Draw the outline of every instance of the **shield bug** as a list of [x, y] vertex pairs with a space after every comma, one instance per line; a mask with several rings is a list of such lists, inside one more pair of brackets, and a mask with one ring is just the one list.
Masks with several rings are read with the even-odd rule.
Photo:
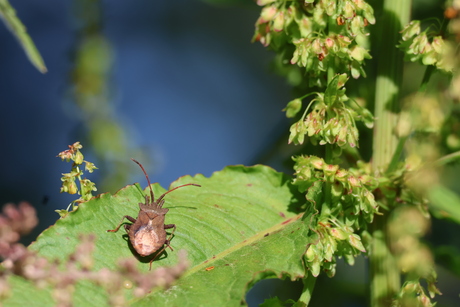
[[[200, 187], [200, 185], [191, 183], [182, 185], [174, 188], [164, 193], [155, 201], [153, 192], [149, 178], [141, 163], [133, 159], [132, 160], [140, 166], [146, 177], [150, 190], [150, 198], [147, 194], [145, 197], [145, 203], [139, 203], [140, 210], [137, 219], [127, 215], [123, 216], [118, 226], [112, 230], [107, 230], [107, 232], [117, 232], [123, 223], [125, 218], [133, 224], [124, 224], [124, 227], [128, 234], [129, 239], [133, 247], [140, 256], [145, 257], [157, 253], [150, 262], [150, 269], [153, 261], [168, 247], [173, 250], [170, 245], [170, 241], [176, 229], [176, 224], [165, 224], [165, 216], [169, 209], [162, 207], [165, 201], [163, 196], [179, 188], [191, 185]], [[166, 238], [166, 229], [174, 228], [167, 240]]]

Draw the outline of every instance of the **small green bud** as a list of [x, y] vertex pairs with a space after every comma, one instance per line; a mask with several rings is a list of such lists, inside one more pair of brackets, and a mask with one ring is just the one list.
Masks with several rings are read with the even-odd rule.
[[422, 63], [425, 65], [434, 65], [437, 61], [437, 55], [433, 48], [432, 48], [430, 44], [427, 44], [424, 51], [422, 58]]
[[365, 253], [366, 251], [363, 245], [359, 236], [355, 234], [350, 234], [348, 237], [348, 241], [353, 247], [362, 252]]
[[355, 262], [355, 257], [351, 254], [347, 254], [343, 255], [343, 256], [345, 260], [348, 265], [353, 266]]
[[360, 34], [365, 35], [365, 25], [363, 17], [358, 15], [351, 20], [350, 27], [351, 31], [353, 34], [353, 36], [360, 35]]
[[310, 270], [311, 270], [311, 274], [315, 277], [316, 277], [320, 274], [321, 268], [321, 264], [320, 260], [317, 260], [309, 264]]
[[436, 286], [435, 281], [429, 281], [427, 287], [431, 298], [435, 298], [433, 297], [437, 294], [440, 295], [442, 294], [438, 288]]
[[346, 125], [344, 125], [340, 130], [337, 136], [337, 144], [338, 146], [342, 146], [346, 145], [346, 141], [347, 135], [348, 130]]
[[83, 146], [79, 143], [81, 142], [76, 142], [72, 145], [71, 146], [74, 150], [78, 150], [83, 148]]
[[354, 147], [357, 146], [359, 134], [357, 128], [354, 126], [350, 124], [349, 131], [349, 132], [347, 135], [347, 141], [350, 147]]
[[325, 27], [327, 24], [328, 19], [324, 15], [324, 11], [320, 6], [316, 6], [315, 10], [313, 12], [313, 23], [321, 27]]
[[301, 50], [300, 48], [301, 59], [300, 57], [301, 62], [301, 66], [306, 67], [307, 67], [308, 62], [310, 54], [309, 49], [306, 48], [305, 43], [300, 45]]
[[361, 119], [367, 128], [371, 129], [374, 125], [374, 118], [372, 114], [368, 109], [364, 108], [363, 107], [360, 111]]
[[329, 50], [331, 50], [336, 51], [334, 50], [336, 45], [336, 44], [334, 40], [331, 38], [329, 37], [325, 39], [324, 43], [325, 47]]
[[325, 176], [329, 177], [333, 177], [336, 173], [339, 168], [339, 166], [338, 165], [326, 164], [325, 162], [323, 169], [323, 173], [324, 171]]
[[406, 41], [416, 35], [419, 35], [421, 30], [420, 25], [420, 21], [418, 20], [414, 20], [404, 27], [404, 29], [399, 33], [402, 33], [402, 37], [403, 41]]
[[342, 49], [343, 48], [348, 49], [348, 45], [351, 43], [351, 39], [349, 37], [342, 35], [338, 35], [336, 39], [337, 39], [338, 46]]
[[348, 175], [348, 171], [347, 171], [344, 169], [338, 169], [335, 175], [335, 177], [337, 180], [344, 181], [346, 180]]
[[352, 58], [359, 62], [362, 62], [366, 57], [366, 59], [370, 59], [371, 57], [367, 50], [362, 47], [358, 46], [360, 45], [356, 45], [351, 48], [351, 52], [350, 54]]
[[378, 207], [378, 205], [373, 194], [374, 193], [369, 192], [368, 190], [364, 190], [364, 197], [366, 201], [367, 206], [371, 209], [371, 213], [374, 209], [375, 211]]
[[334, 277], [336, 272], [336, 264], [335, 259], [334, 257], [332, 262], [324, 262], [323, 265], [323, 271], [326, 272], [327, 276], [330, 278]]
[[277, 8], [274, 6], [267, 6], [269, 7], [264, 7], [261, 12], [260, 18], [260, 22], [263, 23], [269, 22], [269, 21], [273, 20], [277, 12]]
[[284, 12], [285, 24], [285, 26], [287, 26], [292, 22], [294, 21], [296, 13], [296, 9], [295, 5], [291, 5], [291, 6], [287, 8]]
[[323, 165], [325, 164], [323, 159], [320, 158], [315, 156], [311, 156], [310, 159], [310, 164], [315, 168], [318, 170], [322, 170], [323, 169]]
[[[78, 192], [78, 188], [75, 182], [73, 181], [68, 181], [67, 184], [67, 190], [66, 192], [70, 194], [76, 194]], [[64, 188], [64, 185], [63, 186]]]
[[90, 199], [92, 196], [92, 191], [97, 191], [97, 188], [95, 187], [95, 183], [87, 179], [82, 179], [81, 181], [80, 179], [81, 191], [81, 195], [84, 196], [83, 198], [85, 201]]
[[446, 47], [445, 45], [446, 45], [442, 37], [441, 36], [438, 36], [434, 37], [431, 45], [437, 54], [442, 54]]
[[348, 181], [352, 188], [353, 187], [361, 187], [361, 182], [354, 176], [352, 175], [348, 177]]
[[319, 38], [315, 38], [317, 39], [314, 39], [311, 45], [311, 49], [313, 53], [318, 54], [322, 53], [323, 51], [322, 47], [322, 43], [320, 39]]
[[296, 98], [288, 103], [285, 109], [282, 110], [286, 112], [286, 117], [291, 118], [295, 117], [302, 107], [302, 100], [298, 98]]
[[414, 38], [412, 43], [409, 47], [409, 51], [415, 54], [419, 54], [424, 52], [426, 48], [427, 45], [429, 45], [428, 39], [426, 35], [426, 33], [422, 33]]
[[60, 193], [67, 193], [68, 189], [68, 185], [64, 184], [63, 184], [60, 189]]
[[407, 281], [403, 286], [402, 292], [405, 293], [410, 294], [416, 292], [419, 287], [417, 282], [415, 281]]
[[94, 165], [94, 163], [86, 161], [84, 161], [85, 163], [85, 170], [89, 172], [90, 173], [92, 173], [95, 169], [99, 169]]
[[312, 30], [313, 22], [308, 18], [306, 17], [297, 22], [298, 24], [301, 36], [302, 37], [307, 37], [311, 34]]
[[329, 262], [331, 262], [333, 258], [335, 252], [337, 248], [337, 244], [335, 240], [328, 236], [327, 238], [329, 239], [327, 243], [325, 244], [324, 253], [324, 259]]
[[326, 8], [325, 6], [326, 14], [329, 16], [331, 16], [335, 14], [337, 8], [336, 6], [336, 2], [338, 1], [326, 1]]
[[291, 125], [290, 130], [290, 134], [288, 142], [289, 144], [294, 143], [295, 145], [302, 144], [303, 144], [306, 132], [307, 132], [307, 128], [303, 120], [301, 120]]
[[296, 46], [296, 49], [294, 51], [293, 56], [290, 61], [291, 64], [296, 64], [299, 60], [300, 54], [300, 50], [299, 46]]
[[364, 18], [366, 18], [369, 24], [375, 24], [376, 20], [375, 19], [374, 12], [372, 6], [365, 2], [364, 1], [363, 8], [363, 14]]
[[83, 154], [79, 151], [78, 150], [75, 154], [74, 161], [76, 165], [79, 165], [83, 163], [84, 158]]
[[284, 29], [285, 21], [284, 17], [284, 13], [282, 11], [278, 13], [274, 19], [273, 26], [273, 30], [277, 32], [279, 32], [283, 30]]
[[55, 210], [55, 212], [56, 212], [61, 216], [59, 217], [64, 218], [69, 212], [67, 210], [63, 209], [59, 210]]
[[73, 154], [70, 150], [66, 150], [66, 151], [61, 152], [58, 154], [58, 158], [59, 157], [64, 161], [65, 159], [67, 163], [68, 162], [72, 159], [73, 155]]
[[335, 238], [339, 240], [346, 240], [348, 236], [348, 234], [344, 231], [342, 229], [336, 228], [330, 228], [329, 231], [331, 235]]
[[312, 175], [312, 171], [310, 167], [308, 167], [304, 166], [302, 169], [297, 172], [297, 178], [301, 179], [306, 181], [311, 179]]
[[358, 79], [360, 76], [362, 71], [360, 63], [354, 60], [352, 62], [351, 68], [351, 72], [350, 70], [351, 75], [354, 79]]
[[355, 15], [355, 10], [354, 5], [350, 2], [352, 1], [346, 1], [344, 6], [343, 8], [343, 12], [342, 14], [344, 18], [350, 19], [354, 17]]
[[311, 262], [317, 259], [318, 257], [318, 253], [317, 249], [315, 245], [309, 245], [311, 246], [307, 249], [306, 256], [307, 262]]

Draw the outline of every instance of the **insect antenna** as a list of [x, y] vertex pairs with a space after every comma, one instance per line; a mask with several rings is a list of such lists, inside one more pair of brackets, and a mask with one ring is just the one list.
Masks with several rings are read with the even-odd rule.
[[[150, 187], [151, 202], [154, 202], [154, 195], [149, 178], [146, 172], [141, 163], [136, 160], [132, 158], [131, 159], [132, 161], [139, 165], [142, 170], [144, 173], [148, 183], [149, 189]], [[164, 195], [163, 193], [162, 197]]]
[[163, 194], [158, 198], [157, 203], [161, 203], [160, 202], [166, 194], [167, 194], [179, 188], [191, 185], [199, 187], [200, 187], [202, 186], [197, 184], [191, 183], [187, 183], [189, 184], [185, 184], [174, 188], [168, 191]]

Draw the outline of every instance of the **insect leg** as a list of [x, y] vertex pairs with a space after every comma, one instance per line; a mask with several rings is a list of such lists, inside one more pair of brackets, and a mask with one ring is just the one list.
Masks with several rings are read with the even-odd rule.
[[[151, 266], [153, 261], [165, 250], [166, 246], [162, 246], [164, 247], [158, 252], [156, 254], [152, 259], [150, 262], [149, 271], [151, 270]], [[166, 241], [168, 241], [167, 239]]]
[[117, 232], [118, 230], [121, 226], [123, 222], [123, 221], [125, 218], [129, 220], [130, 222], [135, 223], [136, 221], [137, 220], [132, 217], [127, 215], [124, 215], [119, 224], [115, 229], [111, 230], [107, 230], [107, 232]]
[[170, 240], [171, 240], [176, 229], [176, 225], [174, 224], [166, 224], [165, 226], [164, 224], [164, 229], [167, 229], [174, 228], [170, 235], [168, 239], [166, 240], [165, 241], [166, 246], [168, 246], [172, 251], [173, 249], [170, 245]]

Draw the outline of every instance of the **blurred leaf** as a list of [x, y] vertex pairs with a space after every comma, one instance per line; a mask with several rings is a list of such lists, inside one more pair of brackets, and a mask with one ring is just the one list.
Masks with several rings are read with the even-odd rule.
[[46, 73], [47, 69], [41, 56], [35, 45], [30, 37], [27, 32], [26, 28], [17, 16], [15, 11], [11, 5], [9, 4], [8, 0], [0, 0], [0, 16], [4, 21], [7, 26], [13, 33], [19, 41], [25, 51], [27, 56], [34, 66], [42, 73]]
[[460, 198], [458, 195], [447, 188], [439, 185], [430, 189], [428, 196], [431, 203], [431, 208], [434, 215], [438, 218], [447, 218], [459, 224], [460, 224]]
[[1, 299], [2, 306], [54, 306], [55, 304], [51, 295], [50, 291], [40, 290], [33, 286], [31, 282], [27, 281], [22, 278], [16, 276], [12, 276], [8, 279], [8, 283], [13, 286], [12, 287], [10, 295], [11, 295], [7, 300]]
[[[201, 175], [183, 177], [173, 183], [172, 187], [187, 183], [196, 183], [203, 187], [184, 187], [166, 196], [166, 207], [171, 209], [166, 216], [166, 223], [174, 223], [178, 226], [171, 243], [175, 251], [168, 251], [155, 260], [151, 268], [174, 265], [178, 260], [178, 249], [186, 249], [191, 264], [189, 269], [176, 285], [167, 291], [155, 289], [147, 296], [130, 302], [137, 306], [209, 306], [210, 302], [215, 306], [239, 305], [244, 298], [248, 285], [268, 276], [264, 272], [271, 272], [280, 278], [288, 276], [292, 279], [303, 277], [305, 273], [302, 257], [309, 242], [308, 233], [308, 223], [300, 219], [300, 215], [287, 210], [298, 206], [297, 189], [291, 185], [291, 178], [266, 166], [232, 166], [213, 174], [209, 179]], [[137, 216], [139, 202], [143, 202], [144, 197], [137, 185], [124, 188], [114, 195], [102, 194], [79, 206], [78, 210], [70, 213], [40, 235], [38, 239], [30, 248], [51, 259], [66, 259], [75, 249], [80, 233], [95, 233], [97, 237], [94, 253], [94, 271], [105, 267], [114, 269], [120, 258], [136, 257], [128, 243], [123, 228], [117, 233], [107, 233], [106, 229], [113, 229], [124, 215]], [[82, 305], [91, 285], [78, 287], [74, 296], [75, 306]], [[139, 258], [138, 268], [147, 271], [151, 257]], [[90, 294], [100, 303], [102, 293], [93, 289]], [[153, 188], [157, 197], [166, 190], [155, 184]], [[133, 297], [132, 291], [127, 290], [127, 300]]]

